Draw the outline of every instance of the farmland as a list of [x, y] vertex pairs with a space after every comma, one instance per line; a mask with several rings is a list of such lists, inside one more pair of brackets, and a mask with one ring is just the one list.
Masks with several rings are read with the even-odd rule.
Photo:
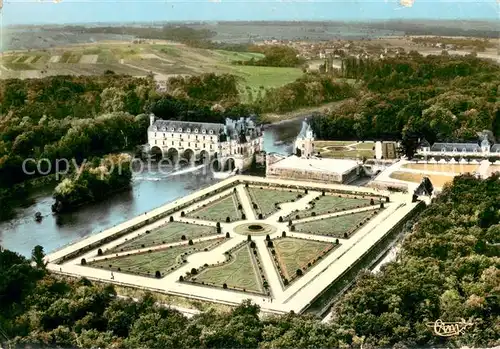
[[262, 89], [281, 86], [295, 80], [302, 75], [301, 69], [295, 68], [262, 67], [233, 65], [232, 62], [237, 61], [263, 58], [262, 54], [256, 53], [201, 49], [191, 47], [181, 44], [164, 41], [137, 44], [121, 41], [99, 43], [57, 47], [38, 51], [33, 50], [27, 51], [6, 52], [0, 62], [0, 69], [2, 78], [14, 78], [41, 77], [55, 75], [93, 75], [102, 74], [107, 71], [135, 76], [144, 76], [151, 72], [160, 80], [166, 79], [171, 76], [182, 74], [191, 75], [212, 72], [233, 74], [241, 77], [240, 89], [245, 99], [249, 89], [255, 95]]

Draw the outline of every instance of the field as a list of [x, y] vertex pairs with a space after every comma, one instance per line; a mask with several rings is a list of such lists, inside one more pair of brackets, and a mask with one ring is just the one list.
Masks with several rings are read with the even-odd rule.
[[209, 247], [215, 243], [215, 240], [209, 240], [190, 245], [186, 244], [151, 252], [140, 253], [122, 257], [109, 258], [106, 260], [101, 260], [87, 264], [90, 266], [106, 269], [113, 271], [118, 271], [141, 275], [154, 277], [156, 271], [160, 271], [161, 275], [164, 276], [174, 270], [183, 263], [181, 256], [185, 253], [202, 250]]
[[192, 280], [201, 283], [222, 287], [224, 283], [230, 288], [236, 288], [242, 290], [246, 290], [260, 293], [264, 293], [264, 290], [261, 279], [257, 271], [257, 267], [254, 260], [251, 250], [248, 244], [244, 244], [243, 246], [232, 253], [232, 257], [230, 261], [222, 263], [222, 265], [208, 267], [195, 276]]
[[405, 164], [401, 167], [404, 168], [424, 171], [458, 173], [457, 174], [477, 171], [479, 169], [479, 165], [461, 164], [422, 164]]
[[[361, 222], [372, 216], [375, 211], [364, 211], [362, 212], [354, 213], [318, 220], [302, 223], [295, 224], [295, 231], [311, 234], [316, 234], [329, 236], [339, 238], [347, 238], [351, 236], [353, 231], [358, 227]], [[348, 236], [343, 236], [346, 232]]]
[[299, 193], [295, 191], [290, 192], [281, 190], [275, 190], [266, 188], [262, 189], [255, 187], [248, 187], [246, 189], [252, 202], [257, 204], [258, 208], [253, 210], [258, 214], [262, 213], [263, 217], [266, 217], [279, 210], [275, 207], [275, 203], [290, 202], [298, 197]]
[[176, 242], [183, 241], [182, 236], [186, 236], [184, 240], [188, 241], [188, 240], [216, 234], [216, 231], [214, 227], [209, 227], [200, 225], [190, 224], [179, 222], [169, 222], [169, 223], [148, 233], [145, 233], [134, 239], [121, 244], [109, 251], [104, 251], [107, 252], [114, 253], [118, 252], [143, 248], [147, 248], [152, 246]]
[[355, 198], [347, 197], [341, 197], [330, 195], [324, 195], [326, 196], [321, 196], [316, 200], [314, 200], [314, 206], [306, 210], [304, 210], [290, 214], [287, 218], [291, 218], [294, 219], [297, 214], [301, 218], [312, 216], [313, 212], [317, 215], [356, 208], [370, 205], [370, 199]]
[[297, 277], [297, 270], [300, 269], [305, 272], [309, 268], [316, 262], [319, 256], [323, 256], [332, 250], [337, 245], [327, 242], [286, 237], [273, 240], [276, 260], [272, 261], [277, 261], [284, 277], [290, 281]]
[[419, 183], [421, 182], [424, 176], [429, 178], [434, 187], [443, 187], [447, 183], [453, 181], [454, 176], [440, 175], [429, 174], [419, 173], [413, 173], [400, 171], [396, 171], [390, 174], [391, 178], [400, 180], [408, 182]]
[[0, 62], [0, 70], [2, 78], [21, 78], [25, 76], [24, 71], [31, 71], [38, 76], [60, 75], [64, 74], [75, 75], [84, 75], [103, 74], [107, 69], [116, 73], [137, 76], [144, 76], [151, 71], [156, 75], [157, 79], [165, 79], [173, 75], [184, 74], [190, 75], [208, 72], [230, 73], [241, 77], [240, 89], [243, 100], [248, 98], [248, 90], [252, 91], [254, 96], [262, 89], [280, 86], [293, 81], [302, 75], [302, 70], [298, 68], [285, 68], [242, 66], [231, 64], [237, 60], [259, 59], [263, 54], [254, 53], [199, 49], [190, 47], [180, 44], [158, 40], [154, 43], [134, 44], [130, 42], [118, 41], [114, 42], [63, 46], [37, 51], [6, 52]]
[[228, 196], [217, 200], [215, 202], [211, 203], [206, 206], [186, 214], [187, 217], [195, 218], [212, 221], [221, 222], [226, 222], [227, 217], [229, 217], [231, 221], [241, 220], [241, 214], [238, 208], [239, 202], [237, 197], [235, 193], [233, 193]]

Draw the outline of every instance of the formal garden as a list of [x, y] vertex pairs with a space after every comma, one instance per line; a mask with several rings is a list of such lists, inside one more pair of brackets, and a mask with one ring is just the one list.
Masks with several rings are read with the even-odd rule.
[[340, 245], [338, 239], [334, 244], [333, 242], [312, 240], [285, 236], [280, 238], [274, 239], [267, 242], [268, 249], [271, 254], [276, 269], [280, 276], [283, 287], [289, 286], [291, 282], [297, 278], [302, 276], [310, 270], [317, 263]]
[[81, 259], [81, 264], [96, 268], [106, 269], [112, 272], [120, 272], [159, 278], [163, 277], [187, 262], [185, 258], [187, 255], [198, 252], [209, 251], [224, 241], [224, 238], [218, 238], [195, 243], [191, 240], [184, 244], [166, 247], [158, 250], [149, 250], [138, 253], [115, 257], [105, 257], [88, 263], [85, 259]]
[[337, 216], [299, 223], [294, 224], [292, 223], [289, 230], [303, 233], [330, 236], [331, 237], [347, 239], [351, 237], [358, 230], [379, 212], [378, 210], [368, 210], [364, 211], [344, 214]]
[[245, 219], [244, 212], [236, 191], [234, 191], [229, 195], [225, 196], [210, 203], [204, 205], [200, 208], [186, 214], [187, 217], [205, 220], [221, 222], [226, 222], [231, 221], [235, 221]]
[[296, 211], [285, 217], [282, 218], [286, 220], [291, 219], [297, 219], [324, 214], [332, 213], [352, 209], [364, 207], [377, 204], [380, 199], [378, 198], [365, 198], [361, 196], [334, 194], [333, 193], [316, 197], [316, 198], [308, 203], [309, 205], [308, 209], [304, 210]]
[[104, 254], [121, 252], [144, 248], [177, 242], [186, 241], [208, 236], [214, 235], [217, 233], [215, 227], [179, 222], [171, 222], [150, 231], [146, 230], [144, 233], [113, 248], [104, 252]]
[[245, 241], [225, 253], [226, 261], [213, 265], [205, 265], [198, 269], [192, 269], [190, 273], [185, 277], [181, 277], [180, 281], [184, 281], [196, 283], [208, 286], [266, 295], [268, 286], [254, 241]]
[[297, 199], [301, 198], [303, 194], [295, 190], [284, 190], [260, 187], [248, 186], [246, 190], [251, 201], [252, 207], [256, 215], [260, 219], [265, 218], [279, 210], [278, 204], [286, 202], [292, 202]]

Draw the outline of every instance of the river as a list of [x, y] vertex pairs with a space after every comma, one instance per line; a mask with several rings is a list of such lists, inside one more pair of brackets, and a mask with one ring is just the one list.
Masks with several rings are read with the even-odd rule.
[[[37, 245], [43, 246], [46, 253], [50, 252], [84, 237], [101, 231], [191, 193], [201, 188], [218, 182], [212, 176], [192, 173], [185, 173], [180, 175], [161, 173], [153, 170], [134, 175], [131, 190], [112, 195], [108, 200], [86, 205], [71, 213], [55, 215], [51, 213], [51, 205], [54, 201], [52, 197], [53, 186], [38, 189], [32, 193], [29, 199], [30, 205], [16, 209], [16, 216], [8, 221], [0, 222], [0, 245], [5, 248], [19, 253], [27, 257], [31, 255], [32, 248]], [[291, 143], [298, 132], [300, 127], [300, 120], [284, 124], [268, 126], [264, 133], [264, 150], [269, 153], [274, 152], [286, 154], [291, 152]], [[36, 212], [42, 212], [43, 220], [38, 223], [33, 219]]]

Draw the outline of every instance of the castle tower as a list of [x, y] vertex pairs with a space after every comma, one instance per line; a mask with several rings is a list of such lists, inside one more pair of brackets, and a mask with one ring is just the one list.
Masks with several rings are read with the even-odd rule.
[[487, 136], [485, 136], [482, 141], [481, 144], [481, 148], [482, 152], [487, 154], [488, 153], [490, 152], [490, 148], [491, 146], [487, 138]]
[[149, 116], [150, 118], [150, 126], [152, 126], [154, 124], [155, 120], [155, 115], [152, 113], [151, 112]]
[[307, 121], [307, 119], [305, 119], [302, 124], [301, 130], [295, 141], [295, 147], [294, 152], [296, 156], [303, 157], [309, 157], [314, 155], [314, 135], [313, 131], [311, 127]]

